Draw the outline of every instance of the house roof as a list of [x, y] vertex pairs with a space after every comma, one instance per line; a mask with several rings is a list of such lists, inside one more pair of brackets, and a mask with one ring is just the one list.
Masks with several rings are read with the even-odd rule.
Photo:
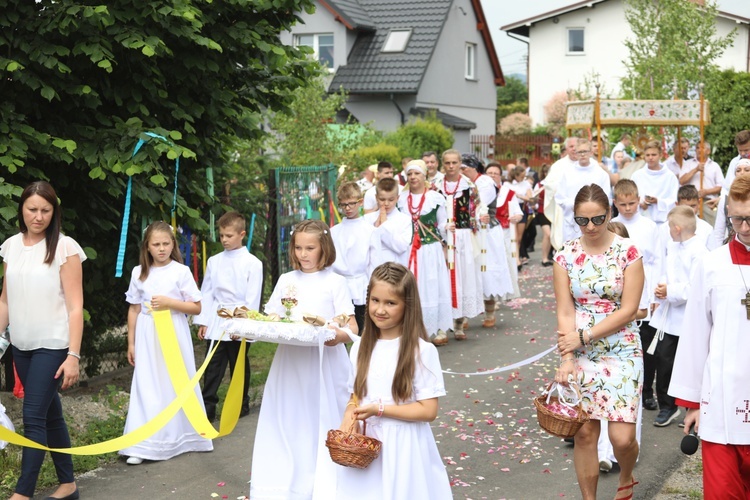
[[350, 30], [371, 30], [375, 29], [375, 25], [365, 9], [358, 3], [358, 0], [318, 0], [320, 4], [334, 15], [335, 19], [343, 24]]
[[[532, 25], [539, 22], [585, 8], [593, 8], [597, 4], [607, 1], [608, 0], [586, 0], [573, 3], [567, 6], [542, 13], [501, 27], [501, 30], [525, 37], [529, 37], [529, 30]], [[719, 9], [717, 16], [733, 20], [739, 23], [750, 23], [750, 18], [739, 15], [734, 13]]]
[[414, 107], [410, 109], [410, 115], [422, 118], [426, 117], [432, 114], [443, 123], [444, 126], [457, 130], [471, 130], [477, 128], [477, 123], [443, 112], [436, 108], [422, 107]]
[[[334, 4], [340, 9], [342, 3], [355, 4], [374, 22], [375, 30], [360, 32], [348, 57], [347, 64], [339, 66], [329, 88], [334, 92], [342, 87], [350, 93], [417, 93], [454, 0], [319, 0], [323, 5]], [[482, 34], [485, 47], [491, 60], [496, 84], [504, 84], [502, 72], [479, 0], [471, 0], [477, 20], [477, 28]], [[381, 49], [390, 29], [411, 29], [412, 33], [406, 49], [399, 53], [382, 53]]]

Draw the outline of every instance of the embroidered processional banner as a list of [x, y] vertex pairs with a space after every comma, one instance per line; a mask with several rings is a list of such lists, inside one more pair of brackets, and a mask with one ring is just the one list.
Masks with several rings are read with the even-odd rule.
[[[599, 123], [603, 126], [640, 126], [658, 125], [680, 126], [700, 126], [700, 101], [696, 100], [611, 100], [601, 99], [599, 103]], [[575, 101], [566, 103], [566, 128], [572, 129], [581, 128], [592, 128], [596, 126], [595, 107], [595, 101]], [[704, 100], [703, 124], [707, 126], [710, 122], [709, 102]]]

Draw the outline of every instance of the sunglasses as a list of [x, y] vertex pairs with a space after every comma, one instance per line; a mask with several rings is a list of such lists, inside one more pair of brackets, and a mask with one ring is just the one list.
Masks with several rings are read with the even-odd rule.
[[596, 226], [602, 225], [606, 220], [608, 214], [603, 214], [605, 215], [595, 216], [590, 218], [584, 217], [574, 217], [574, 220], [577, 225], [583, 227], [587, 226], [591, 222]]

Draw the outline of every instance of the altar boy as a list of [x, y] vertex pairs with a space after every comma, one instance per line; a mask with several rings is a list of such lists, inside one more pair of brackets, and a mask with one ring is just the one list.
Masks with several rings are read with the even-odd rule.
[[397, 206], [400, 190], [398, 182], [392, 178], [380, 179], [375, 187], [378, 210], [374, 212], [366, 213], [364, 219], [375, 228], [371, 241], [370, 272], [378, 265], [389, 261], [408, 266], [408, 255], [412, 240], [411, 217], [397, 210]]
[[677, 404], [689, 408], [685, 421], [685, 434], [694, 426], [702, 441], [704, 496], [706, 500], [733, 498], [750, 499], [750, 375], [750, 216], [750, 176], [740, 176], [734, 180], [728, 195], [728, 218], [737, 235], [729, 242], [700, 259], [691, 277], [691, 289], [688, 297], [680, 342], [677, 351], [669, 394], [677, 399]]
[[216, 417], [216, 408], [219, 401], [218, 391], [228, 364], [231, 375], [233, 374], [237, 363], [245, 363], [243, 394], [240, 416], [249, 415], [249, 390], [250, 368], [247, 352], [245, 359], [239, 359], [240, 341], [231, 340], [228, 335], [223, 335], [222, 321], [217, 314], [217, 310], [221, 308], [233, 309], [242, 305], [255, 310], [259, 310], [262, 291], [263, 269], [261, 261], [249, 252], [243, 244], [243, 239], [246, 235], [246, 222], [244, 216], [235, 211], [230, 211], [221, 216], [218, 221], [220, 239], [224, 251], [208, 259], [207, 267], [201, 288], [203, 299], [203, 305], [201, 313], [193, 318], [193, 323], [199, 325], [198, 338], [206, 341], [207, 355], [216, 341], [221, 341], [204, 374], [204, 386], [202, 392], [207, 418], [212, 422]]
[[[655, 426], [666, 427], [680, 415], [680, 411], [673, 398], [667, 394], [672, 374], [675, 356], [682, 328], [686, 299], [691, 287], [690, 274], [695, 262], [708, 252], [705, 243], [696, 234], [696, 215], [690, 206], [677, 206], [668, 213], [668, 228], [670, 239], [665, 246], [662, 276], [658, 278], [654, 294], [660, 305], [654, 312], [650, 322], [651, 326], [663, 332], [657, 339], [658, 343], [655, 347], [656, 365], [656, 392], [660, 411], [654, 422]], [[650, 351], [650, 346], [642, 346]]]

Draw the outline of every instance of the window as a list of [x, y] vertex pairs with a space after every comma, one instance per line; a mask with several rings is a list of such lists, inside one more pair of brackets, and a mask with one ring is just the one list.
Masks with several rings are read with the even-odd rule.
[[568, 34], [568, 43], [567, 54], [584, 54], [584, 28], [568, 28], [567, 32]]
[[297, 35], [295, 40], [297, 46], [305, 46], [310, 47], [314, 50], [315, 57], [320, 63], [322, 65], [332, 70], [334, 69], [334, 39], [333, 34], [308, 34], [304, 35]]
[[476, 51], [477, 45], [472, 43], [467, 43], [466, 46], [465, 74], [465, 79], [476, 80]]
[[403, 52], [406, 48], [411, 36], [412, 30], [390, 30], [382, 47], [381, 52], [390, 53]]

